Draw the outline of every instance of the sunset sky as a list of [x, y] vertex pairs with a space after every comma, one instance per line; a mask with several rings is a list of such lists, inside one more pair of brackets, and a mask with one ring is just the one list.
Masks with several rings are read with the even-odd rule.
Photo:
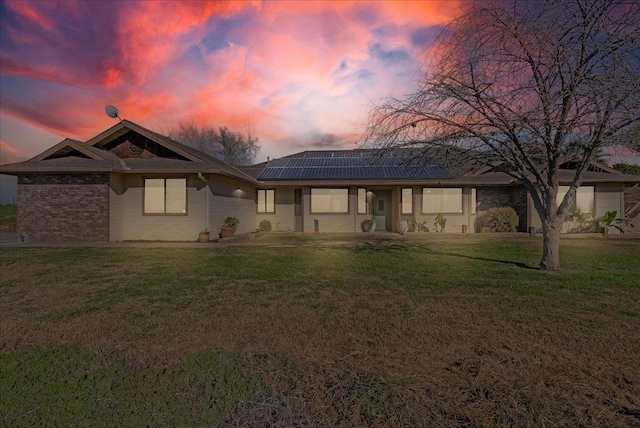
[[391, 95], [400, 96], [416, 90], [416, 79], [440, 28], [463, 11], [459, 1], [361, 2], [288, 2], [258, 1], [206, 2], [60, 1], [22, 0], [1, 2], [0, 160], [3, 164], [28, 159], [67, 137], [85, 141], [116, 123], [103, 112], [106, 104], [118, 106], [121, 117], [162, 133], [187, 119], [201, 125], [228, 126], [231, 130], [244, 131], [250, 126], [262, 149], [256, 161], [309, 149], [351, 148], [364, 129], [372, 102]]

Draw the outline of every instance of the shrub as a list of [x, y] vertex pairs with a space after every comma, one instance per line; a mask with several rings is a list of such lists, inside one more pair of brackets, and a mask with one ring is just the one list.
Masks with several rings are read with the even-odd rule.
[[424, 232], [427, 222], [426, 220], [420, 221], [417, 220], [416, 217], [412, 217], [409, 223], [408, 231], [411, 232]]
[[447, 220], [445, 216], [441, 213], [440, 213], [436, 216], [434, 224], [436, 232], [443, 232], [445, 231], [446, 223]]
[[519, 218], [514, 209], [510, 207], [495, 207], [488, 210], [483, 219], [481, 232], [516, 232], [519, 221]]
[[565, 221], [567, 225], [567, 233], [583, 233], [596, 232], [596, 223], [595, 219], [593, 215], [589, 213], [583, 213], [578, 209], [571, 214], [566, 216]]
[[272, 226], [270, 221], [265, 219], [259, 223], [258, 231], [263, 232], [269, 232], [272, 230]]

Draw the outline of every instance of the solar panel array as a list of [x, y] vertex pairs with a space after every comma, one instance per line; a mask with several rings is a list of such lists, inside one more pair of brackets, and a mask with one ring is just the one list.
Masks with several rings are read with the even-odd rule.
[[344, 179], [355, 180], [388, 179], [400, 180], [405, 179], [411, 180], [422, 179], [447, 179], [452, 177], [448, 170], [440, 165], [432, 159], [410, 159], [403, 157], [388, 156], [380, 157], [371, 152], [363, 151], [345, 152], [306, 152], [302, 158], [282, 158], [271, 161], [259, 177], [259, 180], [267, 181], [290, 180], [337, 180]]

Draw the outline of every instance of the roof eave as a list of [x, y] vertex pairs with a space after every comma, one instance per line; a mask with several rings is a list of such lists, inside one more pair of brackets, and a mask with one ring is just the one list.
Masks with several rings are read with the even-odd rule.
[[96, 172], [125, 172], [119, 169], [104, 167], [106, 168], [97, 168], [75, 167], [40, 167], [18, 168], [4, 168], [0, 167], [0, 174], [14, 175], [45, 172], [50, 173], [67, 173], [71, 172], [76, 173], [83, 172], [87, 172], [91, 173]]

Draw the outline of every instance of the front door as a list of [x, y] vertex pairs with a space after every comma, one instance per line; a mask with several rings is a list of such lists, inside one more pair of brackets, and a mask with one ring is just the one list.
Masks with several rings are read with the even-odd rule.
[[376, 223], [376, 230], [384, 230], [389, 231], [391, 223], [391, 207], [390, 201], [391, 199], [389, 191], [375, 191], [372, 202], [373, 208], [373, 216]]

